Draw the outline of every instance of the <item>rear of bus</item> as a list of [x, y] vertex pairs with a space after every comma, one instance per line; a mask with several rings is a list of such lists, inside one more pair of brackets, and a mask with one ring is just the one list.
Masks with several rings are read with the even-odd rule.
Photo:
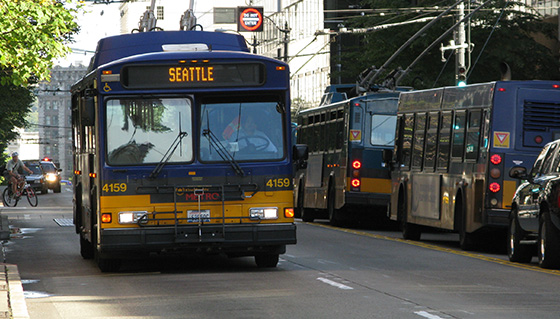
[[391, 187], [390, 171], [383, 161], [383, 151], [392, 149], [394, 145], [397, 107], [399, 93], [391, 92], [387, 93], [374, 93], [352, 99], [350, 109], [349, 141], [347, 183], [345, 196], [347, 204], [353, 204], [375, 206], [386, 206], [390, 199]]
[[487, 212], [485, 224], [502, 226], [507, 225], [513, 197], [519, 182], [509, 177], [509, 170], [515, 166], [523, 166], [530, 169], [543, 146], [547, 143], [560, 138], [560, 82], [554, 81], [502, 81], [495, 82], [492, 113], [489, 117], [490, 125], [490, 131], [483, 141], [489, 144], [485, 207]]

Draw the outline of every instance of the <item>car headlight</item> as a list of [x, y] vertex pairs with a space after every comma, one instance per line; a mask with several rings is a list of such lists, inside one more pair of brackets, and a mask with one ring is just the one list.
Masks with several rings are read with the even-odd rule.
[[278, 217], [278, 208], [274, 207], [267, 207], [265, 208], [250, 208], [250, 219], [254, 220], [267, 219], [277, 219]]
[[57, 177], [56, 174], [54, 174], [50, 173], [46, 175], [46, 180], [50, 182], [52, 182], [56, 181]]
[[140, 218], [149, 213], [146, 211], [125, 211], [123, 212], [119, 212], [118, 215], [119, 216], [118, 221], [121, 224], [130, 224], [137, 223]]

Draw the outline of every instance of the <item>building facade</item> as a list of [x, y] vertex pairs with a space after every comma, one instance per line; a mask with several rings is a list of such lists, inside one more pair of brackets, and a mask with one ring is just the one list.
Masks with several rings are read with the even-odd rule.
[[81, 78], [86, 72], [87, 67], [83, 65], [71, 65], [67, 67], [56, 66], [52, 69], [50, 82], [40, 82], [37, 92], [38, 114], [38, 130], [39, 158], [50, 157], [62, 170], [61, 175], [63, 179], [67, 179], [73, 175], [71, 120], [71, 95], [70, 90], [71, 86]]

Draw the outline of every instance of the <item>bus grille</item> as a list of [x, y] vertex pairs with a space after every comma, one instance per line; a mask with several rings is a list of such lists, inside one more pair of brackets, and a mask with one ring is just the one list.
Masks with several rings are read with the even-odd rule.
[[541, 131], [560, 130], [560, 103], [548, 103], [525, 101], [524, 109], [523, 126], [523, 131]]

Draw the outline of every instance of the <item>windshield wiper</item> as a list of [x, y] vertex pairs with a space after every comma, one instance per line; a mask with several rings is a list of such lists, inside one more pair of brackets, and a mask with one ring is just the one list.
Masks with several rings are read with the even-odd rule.
[[186, 132], [180, 131], [178, 135], [166, 152], [160, 161], [156, 166], [149, 176], [149, 179], [153, 179], [158, 176], [161, 171], [166, 164], [170, 159], [176, 149], [181, 143], [182, 139], [188, 135], [188, 133]]
[[223, 145], [210, 129], [204, 129], [202, 134], [207, 138], [209, 142], [216, 150], [218, 154], [224, 161], [228, 161], [236, 173], [240, 176], [244, 176], [244, 172], [242, 169], [229, 152]]

